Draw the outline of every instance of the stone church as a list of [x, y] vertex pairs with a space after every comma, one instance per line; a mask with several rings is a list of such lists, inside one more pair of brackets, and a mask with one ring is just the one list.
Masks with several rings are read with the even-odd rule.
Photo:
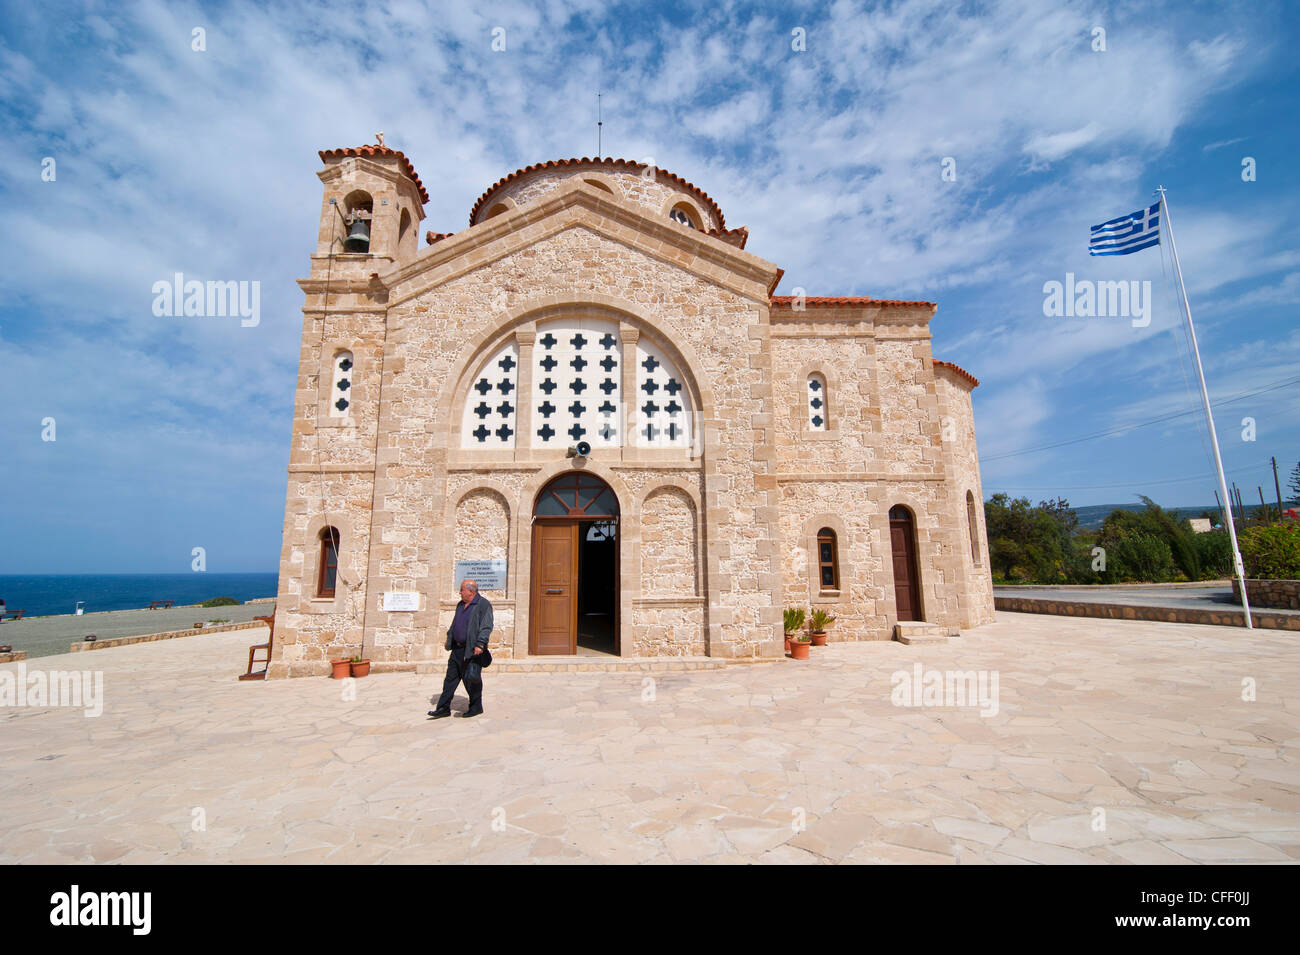
[[993, 601], [970, 392], [979, 383], [967, 371], [931, 357], [929, 325], [937, 306], [925, 301], [775, 295], [783, 270], [746, 250], [748, 229], [727, 226], [723, 211], [702, 189], [664, 169], [620, 159], [568, 159], [528, 166], [494, 183], [475, 203], [462, 232], [418, 234], [430, 196], [406, 155], [383, 144], [322, 151], [320, 225], [309, 277], [299, 280], [305, 304], [270, 677], [325, 675], [331, 659], [363, 654], [378, 671], [439, 666], [460, 578], [474, 577], [495, 608], [494, 653], [499, 656], [716, 657], [746, 661], [781, 657], [783, 607], [823, 608], [834, 616], [830, 640], [890, 640], [898, 621], [925, 621], [951, 631], [992, 621]]

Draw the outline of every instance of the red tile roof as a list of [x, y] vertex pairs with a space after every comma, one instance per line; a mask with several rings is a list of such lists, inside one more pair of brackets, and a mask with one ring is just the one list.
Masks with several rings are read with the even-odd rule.
[[[937, 307], [934, 302], [901, 300], [881, 300], [868, 297], [846, 296], [808, 296], [803, 299], [805, 306], [813, 307], [841, 308], [870, 306], [893, 307]], [[795, 296], [771, 296], [771, 304], [776, 307], [790, 307], [795, 300]]]
[[322, 162], [332, 158], [372, 156], [395, 157], [399, 159], [402, 172], [413, 181], [424, 203], [429, 202], [429, 196], [408, 158], [401, 152], [386, 146], [372, 145], [358, 147], [339, 148], [331, 150], [321, 150], [318, 154]]
[[951, 370], [971, 383], [972, 387], [979, 387], [979, 381], [972, 375], [954, 363], [939, 360], [935, 359], [933, 362], [934, 366]]
[[453, 233], [437, 233], [430, 231], [426, 233], [426, 241], [427, 245], [431, 245], [439, 241], [441, 241], [455, 234]]
[[[499, 180], [481, 195], [470, 212], [470, 225], [474, 224], [480, 210], [493, 193], [505, 185], [521, 177], [539, 170], [581, 166], [610, 166], [632, 170], [639, 173], [647, 164], [623, 159], [584, 157], [549, 161], [524, 167]], [[662, 176], [691, 192], [715, 214], [720, 230], [725, 230], [725, 220], [721, 211], [714, 200], [693, 184], [661, 168], [656, 168], [657, 175]]]
[[720, 230], [714, 229], [705, 231], [706, 234], [712, 237], [718, 238], [743, 250], [747, 242], [749, 235], [749, 230], [743, 226], [729, 230]]

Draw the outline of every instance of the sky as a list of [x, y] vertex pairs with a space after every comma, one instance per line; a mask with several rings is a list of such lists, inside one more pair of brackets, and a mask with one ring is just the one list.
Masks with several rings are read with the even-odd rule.
[[[597, 153], [596, 90], [601, 91], [603, 154], [653, 163], [699, 185], [751, 236], [746, 249], [786, 269], [778, 292], [935, 300], [933, 355], [970, 370], [984, 492], [1088, 504], [1132, 503], [1143, 493], [1170, 507], [1212, 504], [1216, 482], [1168, 244], [1124, 257], [1089, 257], [1089, 227], [1151, 204], [1158, 184], [1167, 194], [1226, 469], [1248, 500], [1273, 499], [1270, 457], [1277, 456], [1283, 488], [1300, 458], [1300, 188], [1297, 182], [1300, 12], [1294, 3], [1127, 2], [666, 3], [182, 3], [4, 3], [0, 26], [0, 129], [10, 157], [0, 168], [6, 251], [0, 298], [0, 364], [6, 375], [0, 431], [0, 573], [185, 572], [202, 546], [208, 571], [274, 571], [278, 565], [303, 297], [294, 280], [307, 275], [321, 208], [317, 150], [385, 141], [408, 156], [431, 194], [421, 231], [461, 231], [476, 198], [497, 179], [535, 162]], [[189, 279], [260, 282], [260, 319], [155, 316], [153, 286], [179, 272]], [[1045, 315], [1046, 285], [1079, 281], [1130, 281], [1150, 290], [1150, 317]]]

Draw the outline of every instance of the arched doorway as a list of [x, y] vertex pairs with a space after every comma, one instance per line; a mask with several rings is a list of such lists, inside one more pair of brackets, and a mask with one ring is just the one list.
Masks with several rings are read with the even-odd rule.
[[906, 506], [896, 505], [889, 511], [892, 559], [897, 615], [898, 621], [924, 621], [923, 613], [914, 522], [912, 513]]
[[537, 496], [533, 513], [529, 653], [537, 655], [570, 654], [616, 654], [620, 652], [618, 606], [618, 540], [619, 504], [613, 491], [602, 479], [581, 471], [571, 471], [549, 482]]

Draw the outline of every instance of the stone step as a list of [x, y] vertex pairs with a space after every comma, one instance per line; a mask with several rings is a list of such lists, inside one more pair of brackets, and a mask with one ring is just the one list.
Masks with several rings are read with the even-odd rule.
[[[725, 669], [728, 665], [727, 659], [698, 656], [676, 657], [651, 657], [633, 658], [555, 655], [521, 658], [504, 658], [496, 655], [487, 673], [592, 672], [677, 672]], [[416, 672], [420, 674], [442, 674], [446, 666], [445, 662], [416, 665]]]
[[906, 645], [940, 644], [947, 643], [950, 637], [960, 636], [960, 631], [928, 623], [916, 621], [896, 622], [894, 640]]

